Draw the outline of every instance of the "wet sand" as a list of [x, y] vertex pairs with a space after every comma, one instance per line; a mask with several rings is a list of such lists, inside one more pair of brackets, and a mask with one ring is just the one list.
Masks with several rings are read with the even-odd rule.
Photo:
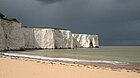
[[84, 64], [70, 63], [58, 61], [51, 61], [45, 60], [33, 59], [17, 57], [6, 56], [4, 55], [0, 55], [0, 78], [140, 78], [140, 74], [139, 69], [132, 70], [134, 69], [128, 69], [121, 67], [107, 65], [91, 64]]

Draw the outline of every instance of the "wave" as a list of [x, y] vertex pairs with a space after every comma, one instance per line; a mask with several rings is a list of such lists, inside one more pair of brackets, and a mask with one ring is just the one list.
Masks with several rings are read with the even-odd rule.
[[88, 63], [104, 63], [118, 65], [127, 65], [130, 63], [126, 62], [115, 61], [105, 60], [83, 60], [68, 58], [54, 58], [41, 56], [33, 55], [17, 54], [18, 53], [2, 53], [5, 55], [12, 56], [23, 57], [37, 59], [49, 60], [54, 61], [61, 61], [74, 62]]

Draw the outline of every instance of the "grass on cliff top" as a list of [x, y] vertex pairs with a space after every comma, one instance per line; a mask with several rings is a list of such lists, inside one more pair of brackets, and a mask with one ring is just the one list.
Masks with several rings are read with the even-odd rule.
[[6, 16], [0, 12], [0, 18], [4, 18]]
[[14, 21], [19, 23], [19, 22], [17, 19], [13, 18], [1, 18], [4, 20], [10, 21]]
[[73, 32], [73, 34], [78, 34], [89, 35], [95, 35], [96, 36], [98, 34], [94, 34], [84, 33], [79, 33]]
[[70, 29], [58, 28], [46, 27], [35, 27], [23, 26], [25, 28], [38, 28], [45, 29], [49, 29], [62, 30], [68, 30]]
[[17, 19], [13, 18], [7, 18], [4, 14], [0, 12], [0, 18], [4, 20], [10, 21], [14, 21], [19, 23], [19, 21]]

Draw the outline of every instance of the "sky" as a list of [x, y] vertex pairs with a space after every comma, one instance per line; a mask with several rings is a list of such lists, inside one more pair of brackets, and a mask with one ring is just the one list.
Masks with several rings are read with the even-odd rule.
[[95, 34], [99, 35], [100, 45], [140, 45], [140, 0], [0, 0], [0, 11], [8, 17], [11, 18], [15, 18], [19, 20], [24, 26], [41, 27], [52, 27], [69, 29], [73, 32], [78, 33], [84, 33]]

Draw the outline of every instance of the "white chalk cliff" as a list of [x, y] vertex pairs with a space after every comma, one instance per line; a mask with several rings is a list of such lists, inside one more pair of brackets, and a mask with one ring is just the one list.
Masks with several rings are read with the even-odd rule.
[[4, 30], [0, 32], [2, 32], [3, 33], [4, 31], [4, 37], [3, 35], [4, 41], [5, 42], [3, 42], [5, 46], [6, 51], [7, 50], [11, 50], [24, 48], [24, 41], [23, 34], [21, 30], [21, 23], [19, 23], [16, 21], [9, 20], [11, 21], [7, 20], [1, 19], [1, 27], [3, 28], [0, 28]]
[[72, 34], [73, 38], [74, 38], [75, 42], [74, 46], [77, 47], [84, 47], [85, 48], [90, 47], [90, 42], [92, 42], [93, 46], [94, 47], [98, 47], [99, 46], [98, 35], [84, 34]]
[[22, 28], [23, 33], [24, 35], [25, 43], [25, 47], [28, 48], [73, 48], [73, 40], [71, 31], [67, 30], [49, 29], [51, 28]]
[[55, 48], [54, 45], [53, 31], [55, 31], [53, 29], [49, 29], [35, 28], [22, 28], [22, 29], [24, 36], [25, 44], [25, 48]]
[[0, 21], [0, 50], [4, 50], [6, 46], [5, 43], [5, 38], [3, 29], [1, 25], [1, 18]]
[[53, 29], [49, 29], [37, 28], [33, 28], [35, 37], [35, 41], [34, 39], [36, 46], [36, 48], [40, 48], [38, 47], [43, 48], [55, 48], [54, 45], [54, 41], [53, 32], [54, 30]]
[[55, 43], [54, 41], [55, 45], [55, 48], [73, 48], [73, 39], [72, 34], [70, 30], [54, 30], [54, 39]]
[[0, 50], [18, 50], [23, 48], [36, 49], [43, 48], [41, 49], [53, 48], [51, 49], [60, 48], [76, 48], [85, 47], [89, 47], [90, 43], [91, 42], [92, 42], [94, 47], [95, 47], [99, 46], [98, 35], [82, 34], [71, 34], [73, 33], [69, 30], [60, 29], [52, 28], [35, 28], [25, 27], [21, 27], [21, 23], [17, 22], [18, 21], [10, 20], [0, 19]]
[[22, 30], [25, 42], [25, 48], [33, 48], [31, 49], [35, 48], [35, 42], [34, 39], [35, 41], [34, 32], [32, 28], [30, 28], [26, 29], [28, 28], [22, 28]]

